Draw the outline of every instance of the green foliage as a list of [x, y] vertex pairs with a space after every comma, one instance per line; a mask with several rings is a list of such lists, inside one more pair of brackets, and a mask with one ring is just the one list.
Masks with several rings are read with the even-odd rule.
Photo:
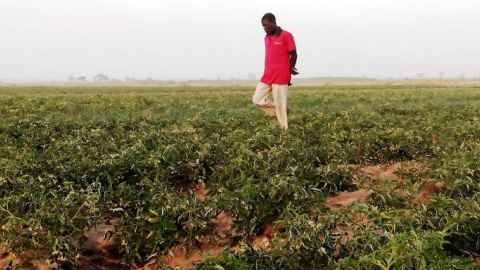
[[[250, 103], [253, 87], [0, 87], [0, 242], [20, 257], [30, 250], [44, 250], [44, 257], [66, 268], [76, 267], [78, 255], [82, 252], [82, 233], [108, 220], [116, 220], [114, 240], [118, 243], [125, 264], [141, 263], [178, 245], [193, 253], [200, 244], [198, 239], [212, 232], [211, 220], [225, 211], [234, 217], [239, 249], [226, 249], [217, 257], [212, 257], [196, 265], [197, 269], [474, 269], [480, 246], [479, 208], [480, 178], [479, 164], [480, 92], [477, 86], [432, 85], [358, 85], [310, 87], [292, 87], [289, 96], [290, 114], [288, 131], [282, 131], [274, 119], [267, 118]], [[373, 185], [369, 198], [346, 209], [332, 210], [322, 205], [330, 194], [358, 189], [354, 180], [357, 175], [343, 166], [399, 162], [414, 159], [426, 170], [398, 172], [407, 180]], [[431, 196], [427, 204], [412, 203], [418, 186], [431, 181], [444, 183], [444, 188]], [[247, 237], [260, 233], [264, 224], [274, 224], [277, 232], [269, 238], [270, 249], [251, 246]], [[199, 183], [206, 183], [211, 200], [202, 200], [192, 192]]]
[[126, 262], [130, 262], [163, 253], [174, 244], [181, 244], [190, 248], [198, 245], [197, 238], [211, 231], [207, 226], [207, 222], [216, 216], [213, 208], [205, 202], [193, 196], [182, 196], [162, 182], [145, 179], [138, 183], [136, 188], [121, 183], [112, 191], [111, 208], [115, 213], [111, 215], [119, 217], [119, 222], [116, 228], [120, 233], [117, 241]]
[[[382, 247], [368, 254], [363, 254], [361, 247], [368, 243], [359, 240], [359, 254], [341, 260], [328, 268], [333, 269], [471, 269], [475, 267], [475, 263], [469, 261], [463, 258], [455, 257], [449, 257], [442, 247], [449, 242], [444, 239], [447, 235], [446, 230], [434, 232], [430, 231], [424, 231], [418, 234], [413, 231], [406, 233], [399, 233], [392, 235], [385, 235], [381, 241], [383, 241]], [[367, 238], [369, 242], [378, 240], [377, 236], [368, 234], [357, 237], [357, 239]]]

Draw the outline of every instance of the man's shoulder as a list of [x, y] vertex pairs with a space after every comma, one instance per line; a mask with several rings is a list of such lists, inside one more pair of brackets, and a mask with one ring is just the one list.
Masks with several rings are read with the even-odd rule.
[[293, 35], [289, 32], [283, 29], [282, 30], [281, 36], [282, 35], [288, 36], [291, 37], [289, 36], [293, 37]]

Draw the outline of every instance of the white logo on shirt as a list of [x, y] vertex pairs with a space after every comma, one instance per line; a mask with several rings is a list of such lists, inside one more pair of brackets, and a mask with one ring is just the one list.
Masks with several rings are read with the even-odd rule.
[[273, 44], [278, 45], [282, 45], [282, 43], [280, 42], [276, 42]]

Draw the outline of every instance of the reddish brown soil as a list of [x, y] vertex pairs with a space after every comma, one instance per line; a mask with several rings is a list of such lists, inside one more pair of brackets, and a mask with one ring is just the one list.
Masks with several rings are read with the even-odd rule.
[[371, 192], [364, 189], [359, 189], [359, 190], [352, 192], [339, 192], [338, 194], [329, 196], [324, 204], [326, 206], [330, 208], [330, 209], [345, 208], [358, 201], [360, 202], [364, 202], [365, 200]]
[[207, 193], [211, 190], [206, 188], [204, 183], [202, 182], [196, 187], [198, 188], [194, 189], [194, 194], [203, 200], [212, 200], [213, 198], [209, 196], [207, 196]]
[[[4, 249], [3, 245], [0, 245], [0, 269], [17, 269], [17, 266], [24, 264], [29, 263], [35, 266], [35, 269], [40, 270], [46, 270], [53, 269], [49, 265], [47, 261], [41, 261], [35, 258], [39, 256], [38, 252], [31, 250], [25, 253], [24, 258], [19, 258], [14, 254], [9, 252]], [[45, 254], [40, 254], [43, 255]]]
[[12, 254], [6, 251], [2, 251], [5, 249], [2, 247], [1, 246], [0, 250], [2, 250], [0, 253], [0, 269], [7, 269], [9, 266], [10, 265], [14, 267], [15, 266], [20, 263], [20, 260], [17, 258]]
[[[352, 227], [345, 225], [341, 225], [339, 226], [338, 226], [331, 231], [334, 233], [341, 233], [340, 243], [343, 244], [344, 244], [350, 239], [354, 236], [355, 232], [353, 231], [355, 231]], [[339, 255], [341, 247], [340, 245], [337, 245], [334, 252], [333, 251], [333, 256], [335, 257]]]
[[248, 240], [249, 244], [255, 249], [259, 249], [268, 250], [271, 246], [271, 242], [270, 242], [279, 232], [279, 230], [275, 228], [273, 224], [271, 223], [266, 223], [261, 226], [261, 233], [257, 235], [253, 235], [249, 236], [247, 240]]
[[[355, 171], [356, 175], [353, 181], [361, 187], [359, 190], [352, 192], [339, 192], [338, 194], [330, 195], [324, 204], [331, 209], [336, 209], [340, 207], [346, 208], [356, 202], [364, 202], [365, 200], [371, 192], [366, 189], [383, 183], [387, 181], [405, 181], [406, 179], [397, 174], [398, 171], [403, 170], [407, 171], [413, 169], [423, 169], [419, 164], [414, 161], [410, 161], [406, 162], [400, 162], [387, 165], [388, 164], [362, 167], [358, 165], [350, 165], [342, 168]], [[422, 191], [418, 193], [413, 202], [421, 202], [426, 203], [428, 198], [431, 193], [439, 191], [444, 186], [443, 182], [432, 184], [430, 180]], [[394, 191], [401, 195], [404, 195], [403, 190], [398, 189]]]
[[234, 218], [230, 217], [227, 213], [220, 213], [217, 218], [210, 221], [214, 229], [214, 233], [206, 236], [198, 240], [200, 244], [200, 248], [195, 250], [190, 250], [187, 256], [187, 252], [181, 245], [173, 247], [168, 254], [159, 257], [151, 260], [143, 269], [147, 269], [151, 270], [155, 269], [159, 269], [157, 261], [172, 268], [192, 268], [194, 264], [205, 259], [208, 256], [218, 256], [220, 252], [228, 246], [234, 250], [238, 249], [238, 246], [233, 246], [233, 239], [236, 235], [235, 231], [232, 229]]
[[114, 219], [107, 223], [105, 222], [100, 225], [85, 232], [83, 236], [85, 240], [82, 247], [86, 250], [80, 255], [79, 262], [79, 267], [82, 269], [100, 269], [105, 270], [122, 269], [121, 260], [122, 258], [115, 240], [114, 238], [107, 240], [105, 238], [105, 233], [110, 232], [115, 233], [114, 224], [118, 223], [118, 220]]
[[413, 202], [418, 203], [427, 203], [430, 196], [434, 193], [436, 193], [440, 191], [445, 187], [445, 183], [442, 181], [443, 182], [432, 183], [432, 181], [428, 181], [425, 185], [422, 191], [419, 193], [417, 195], [413, 200]]

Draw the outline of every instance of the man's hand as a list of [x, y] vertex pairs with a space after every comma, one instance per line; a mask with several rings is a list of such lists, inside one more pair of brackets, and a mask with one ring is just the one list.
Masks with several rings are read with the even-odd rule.
[[300, 73], [298, 71], [294, 66], [290, 66], [290, 72], [292, 75], [296, 75]]

